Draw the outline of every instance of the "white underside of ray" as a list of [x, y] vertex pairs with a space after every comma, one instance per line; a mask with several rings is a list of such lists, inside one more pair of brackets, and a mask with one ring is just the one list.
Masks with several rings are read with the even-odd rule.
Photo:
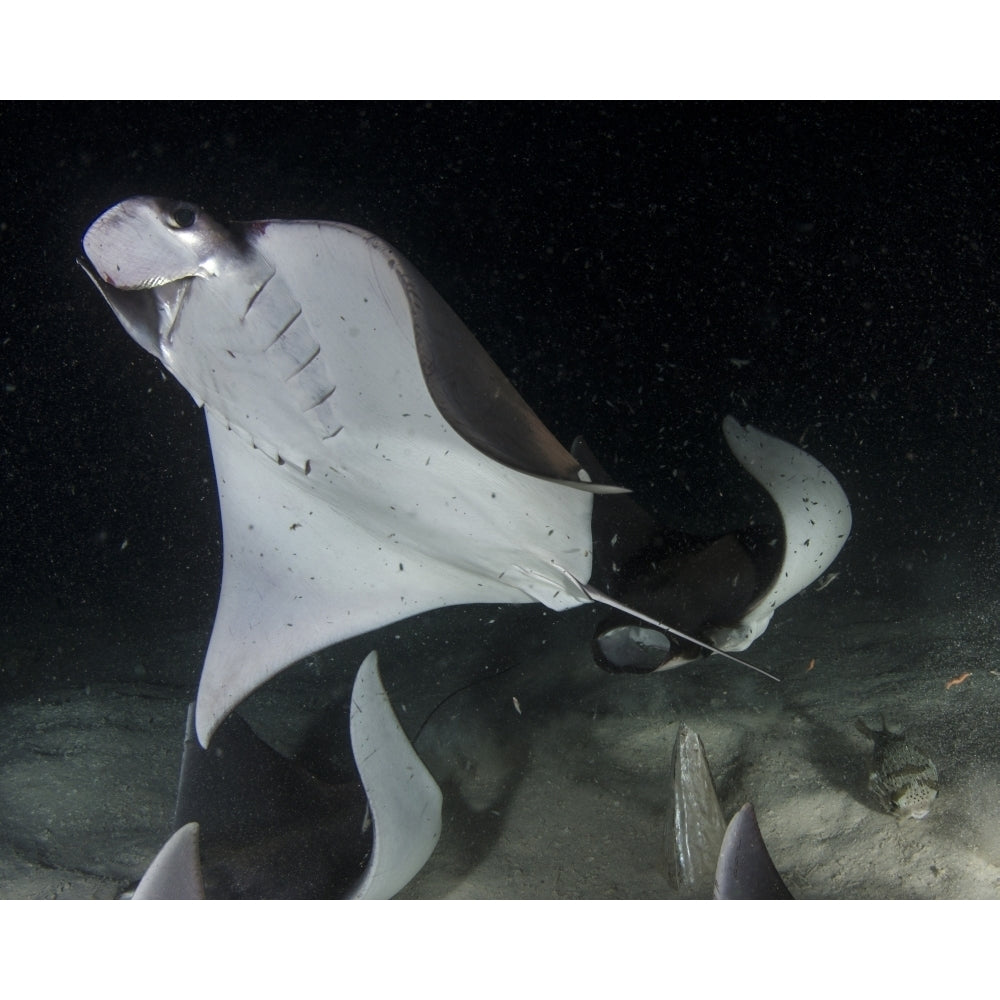
[[421, 870], [436, 846], [441, 830], [442, 793], [402, 730], [379, 676], [377, 654], [373, 651], [364, 660], [358, 672], [352, 694], [350, 721], [352, 747], [356, 764], [369, 801], [374, 831], [372, 853], [361, 881], [350, 896], [356, 899], [387, 899], [393, 897]]
[[[296, 659], [329, 644], [425, 610], [456, 603], [538, 601], [560, 610], [589, 600], [592, 495], [564, 484], [575, 478], [573, 464], [422, 278], [393, 249], [368, 233], [335, 223], [267, 222], [251, 224], [235, 236], [189, 206], [141, 197], [124, 202], [97, 219], [83, 239], [95, 282], [136, 342], [157, 355], [206, 411], [219, 486], [224, 536], [224, 570], [220, 603], [197, 701], [197, 731], [203, 745], [224, 716], [248, 693]], [[781, 574], [739, 625], [711, 636], [721, 650], [743, 650], [766, 626], [775, 608], [822, 573], [843, 544], [851, 523], [847, 499], [825, 467], [796, 448], [726, 419], [725, 435], [736, 456], [775, 498], [785, 523], [787, 541]]]
[[785, 549], [782, 567], [771, 587], [759, 598], [736, 627], [716, 630], [710, 635], [712, 643], [724, 651], [743, 651], [766, 629], [776, 609], [807, 587], [822, 575], [840, 552], [851, 530], [852, 516], [848, 498], [834, 476], [817, 459], [795, 446], [748, 425], [744, 427], [731, 415], [723, 421], [723, 431], [730, 449], [740, 463], [766, 490], [779, 508], [785, 530]]
[[588, 493], [517, 472], [489, 458], [458, 435], [438, 410], [425, 384], [413, 338], [409, 304], [399, 275], [376, 246], [345, 226], [272, 222], [257, 239], [262, 259], [281, 265], [269, 280], [260, 266], [234, 279], [193, 280], [164, 356], [172, 371], [206, 409], [219, 490], [224, 536], [223, 588], [197, 700], [197, 731], [204, 746], [220, 721], [248, 693], [295, 660], [321, 647], [426, 610], [458, 603], [538, 601], [560, 610], [589, 600], [575, 581], [590, 579], [592, 498]]

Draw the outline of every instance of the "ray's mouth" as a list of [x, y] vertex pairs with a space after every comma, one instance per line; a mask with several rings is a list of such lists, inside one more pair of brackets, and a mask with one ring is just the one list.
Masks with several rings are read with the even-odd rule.
[[131, 337], [145, 349], [158, 357], [163, 358], [163, 348], [170, 346], [171, 334], [192, 279], [182, 278], [157, 287], [138, 289], [118, 288], [100, 276], [92, 262], [86, 256], [77, 257], [77, 263], [90, 279]]

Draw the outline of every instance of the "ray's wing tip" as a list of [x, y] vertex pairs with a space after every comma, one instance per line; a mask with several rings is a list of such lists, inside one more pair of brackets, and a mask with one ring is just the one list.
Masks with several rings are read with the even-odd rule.
[[746, 802], [730, 821], [725, 831], [717, 865], [713, 895], [715, 899], [758, 899], [781, 900], [793, 898], [776, 868], [764, 842], [752, 802]]
[[190, 822], [175, 831], [158, 853], [142, 878], [131, 898], [135, 900], [170, 899], [178, 900], [205, 899], [205, 893], [199, 845], [200, 825], [196, 822]]
[[215, 700], [204, 696], [201, 686], [198, 692], [194, 710], [195, 718], [195, 731], [199, 744], [203, 749], [207, 749], [212, 737], [230, 710], [222, 711]]

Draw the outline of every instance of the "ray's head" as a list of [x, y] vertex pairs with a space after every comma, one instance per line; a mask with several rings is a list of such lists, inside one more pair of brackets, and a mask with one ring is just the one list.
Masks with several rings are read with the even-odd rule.
[[134, 197], [116, 205], [105, 212], [91, 224], [83, 238], [83, 248], [96, 276], [102, 283], [119, 290], [138, 290], [159, 287], [187, 277], [204, 277], [217, 274], [224, 269], [234, 250], [234, 238], [228, 231], [193, 203], [156, 197]]
[[128, 199], [107, 210], [92, 223], [82, 239], [86, 259], [79, 262], [132, 337], [145, 349], [165, 360], [164, 351], [188, 286], [192, 280], [217, 277], [238, 266], [245, 253], [240, 239], [193, 203], [145, 196]]

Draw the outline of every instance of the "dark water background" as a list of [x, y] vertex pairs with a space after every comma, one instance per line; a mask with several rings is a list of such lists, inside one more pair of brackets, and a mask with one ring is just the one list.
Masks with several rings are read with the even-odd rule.
[[[344, 221], [374, 231], [400, 248], [440, 291], [561, 441], [582, 432], [617, 477], [665, 519], [693, 528], [724, 526], [752, 493], [725, 454], [718, 425], [727, 411], [811, 450], [835, 472], [854, 504], [855, 530], [839, 566], [853, 590], [939, 604], [995, 582], [1000, 438], [1000, 296], [995, 269], [1000, 232], [997, 192], [1000, 116], [992, 104], [948, 104], [396, 103], [200, 104], [170, 103], [2, 104], [0, 360], [4, 385], [0, 413], [0, 611], [10, 627], [39, 620], [40, 610], [126, 620], [211, 622], [218, 587], [220, 532], [210, 455], [202, 417], [182, 388], [128, 338], [75, 262], [85, 227], [107, 207], [132, 194], [160, 194], [195, 201], [219, 219], [314, 218]], [[0, 674], [0, 697], [32, 682]]]

